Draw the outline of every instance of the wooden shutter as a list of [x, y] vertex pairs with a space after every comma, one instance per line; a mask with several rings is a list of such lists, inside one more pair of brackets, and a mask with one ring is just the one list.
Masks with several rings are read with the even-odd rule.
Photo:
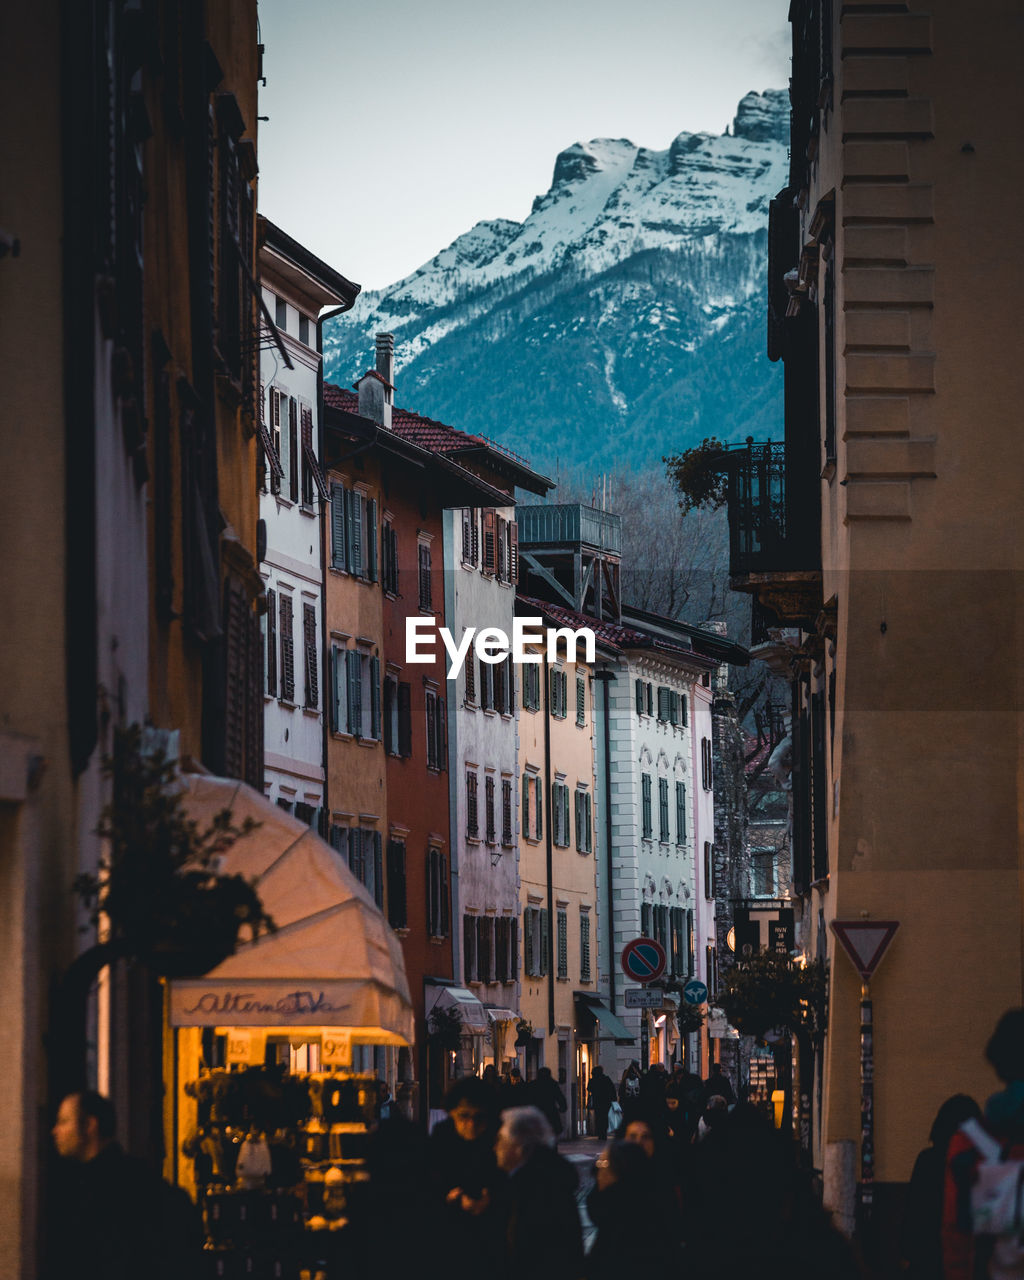
[[479, 831], [478, 814], [478, 779], [475, 771], [468, 771], [466, 776], [467, 812], [467, 836], [476, 837]]
[[408, 759], [412, 754], [411, 703], [411, 688], [408, 682], [400, 682], [398, 686], [398, 755]]
[[357, 650], [350, 649], [346, 651], [347, 677], [347, 731], [357, 737], [362, 737], [362, 678], [361, 657]]
[[429, 546], [425, 544], [419, 544], [418, 551], [418, 576], [419, 605], [421, 609], [428, 610], [432, 607], [431, 559], [431, 551]]
[[462, 547], [461, 554], [463, 562], [473, 563], [472, 513], [472, 509], [464, 508], [462, 512]]
[[443, 854], [440, 858], [440, 892], [441, 896], [440, 907], [440, 916], [441, 936], [448, 936], [450, 929], [449, 891], [448, 860]]
[[676, 823], [677, 827], [676, 840], [677, 844], [682, 844], [686, 836], [685, 786], [683, 782], [677, 781], [675, 785], [676, 799]]
[[659, 838], [661, 842], [668, 842], [669, 836], [668, 779], [659, 777]]
[[352, 544], [351, 551], [351, 572], [356, 576], [364, 576], [365, 572], [365, 497], [360, 493], [353, 491], [349, 496], [351, 519]]
[[485, 778], [485, 805], [486, 839], [487, 843], [494, 843], [496, 838], [495, 811], [495, 786], [493, 777], [488, 774]]
[[512, 820], [512, 781], [503, 778], [502, 785], [502, 844], [511, 846], [513, 825]]
[[471, 561], [473, 565], [478, 565], [480, 556], [480, 529], [476, 509], [471, 510]]
[[540, 778], [535, 776], [535, 784], [534, 788], [535, 792], [536, 808], [535, 822], [536, 826], [536, 839], [543, 839], [542, 789], [540, 785]]
[[688, 723], [688, 711], [687, 698], [685, 694], [681, 694], [680, 697], [680, 722], [683, 727], [686, 727]]
[[447, 728], [446, 701], [438, 697], [437, 704], [437, 720], [436, 724], [437, 740], [437, 768], [441, 771], [445, 771], [447, 763]]
[[279, 600], [280, 639], [281, 661], [281, 699], [287, 702], [294, 702], [294, 656], [293, 611], [292, 598], [281, 593]]
[[428, 937], [436, 937], [438, 932], [439, 890], [438, 878], [439, 866], [439, 852], [432, 847], [428, 849], [426, 865], [426, 912]]
[[278, 687], [277, 656], [277, 593], [271, 589], [267, 591], [268, 607], [266, 616], [267, 640], [266, 664], [265, 668], [266, 680], [266, 690], [268, 695], [276, 696]]
[[576, 681], [576, 721], [577, 725], [581, 726], [585, 725], [586, 713], [586, 681], [583, 675], [577, 674]]
[[374, 498], [367, 501], [366, 552], [366, 577], [373, 582], [378, 581], [378, 539], [377, 526], [378, 504]]
[[271, 415], [271, 441], [277, 461], [276, 469], [271, 462], [271, 477], [270, 486], [272, 494], [279, 494], [284, 473], [281, 455], [281, 394], [277, 389], [271, 388], [270, 393]]
[[371, 738], [379, 741], [381, 737], [381, 700], [380, 677], [380, 658], [372, 655], [369, 663], [370, 677]]
[[686, 974], [693, 977], [694, 971], [694, 957], [695, 953], [694, 930], [694, 914], [692, 909], [686, 909]]
[[535, 907], [526, 907], [523, 913], [523, 935], [524, 967], [525, 975], [534, 976], [536, 972], [534, 926]]
[[373, 839], [373, 856], [374, 898], [377, 906], [383, 909], [384, 901], [383, 867], [382, 848], [382, 835], [378, 830], [372, 833]]
[[671, 689], [669, 697], [669, 720], [674, 727], [679, 724], [679, 695], [677, 691]]
[[331, 645], [331, 682], [332, 686], [331, 727], [334, 732], [345, 732], [347, 728], [347, 716], [343, 714], [343, 701], [346, 689], [347, 673], [344, 660], [345, 651], [337, 645]]
[[320, 498], [326, 501], [328, 497], [327, 485], [315, 451], [312, 432], [313, 423], [312, 410], [309, 406], [302, 406], [301, 413], [303, 463], [303, 502], [309, 506], [314, 502], [314, 487]]
[[396, 683], [393, 678], [386, 676], [383, 685], [383, 716], [382, 733], [385, 752], [389, 754], [395, 753], [396, 744], [394, 740], [393, 721], [392, 717], [395, 711]]
[[497, 548], [496, 535], [496, 512], [492, 509], [483, 511], [483, 558], [482, 569], [484, 573], [494, 574], [496, 570], [496, 552]]
[[336, 483], [331, 485], [331, 563], [333, 568], [343, 569], [347, 567], [346, 544], [346, 526], [345, 493], [344, 487]]
[[652, 904], [645, 902], [641, 906], [641, 935], [645, 937], [651, 937], [653, 932], [652, 925]]
[[650, 838], [652, 834], [652, 809], [651, 778], [649, 774], [644, 773], [641, 777], [642, 785], [642, 838]]
[[591, 971], [590, 917], [588, 913], [581, 910], [580, 915], [580, 962], [581, 968], [580, 979], [583, 983], [592, 981]]
[[476, 662], [471, 653], [468, 653], [464, 665], [465, 691], [465, 698], [468, 703], [475, 703], [476, 699]]
[[496, 546], [495, 569], [496, 578], [501, 581], [506, 579], [508, 562], [506, 532], [506, 521], [502, 517], [496, 516]]
[[293, 502], [298, 502], [300, 494], [300, 485], [299, 450], [298, 446], [299, 436], [299, 421], [297, 400], [293, 397], [289, 401], [289, 442], [290, 464], [289, 475], [290, 497]]
[[542, 976], [550, 973], [550, 942], [549, 913], [547, 908], [540, 908], [540, 917], [541, 965], [540, 972]]
[[428, 768], [436, 768], [436, 695], [433, 691], [427, 690], [425, 697], [427, 764]]
[[517, 522], [511, 521], [508, 527], [510, 563], [510, 580], [513, 585], [517, 585], [519, 568], [518, 555], [518, 529]]
[[522, 834], [526, 837], [531, 836], [530, 823], [530, 774], [524, 772], [522, 776], [522, 801], [521, 824]]
[[561, 790], [561, 799], [563, 812], [562, 821], [563, 843], [567, 847], [570, 843], [569, 790], [568, 786], [563, 784]]
[[582, 793], [578, 790], [574, 792], [574, 816], [575, 838], [576, 847], [578, 851], [582, 851], [582, 822], [581, 805]]
[[304, 706], [309, 709], [317, 709], [319, 705], [318, 682], [318, 653], [315, 606], [309, 603], [303, 602], [303, 625], [305, 668], [305, 691]]
[[593, 831], [592, 797], [588, 791], [584, 797], [585, 841], [586, 839], [585, 851], [589, 853], [593, 851], [593, 841], [592, 839]]
[[645, 682], [646, 714], [651, 715], [653, 714], [653, 687], [651, 682]]
[[405, 928], [407, 924], [406, 853], [404, 842], [389, 839], [387, 851], [387, 887], [388, 921], [392, 928]]
[[638, 678], [635, 681], [635, 692], [636, 710], [638, 714], [642, 715], [645, 709], [644, 686], [644, 682]]

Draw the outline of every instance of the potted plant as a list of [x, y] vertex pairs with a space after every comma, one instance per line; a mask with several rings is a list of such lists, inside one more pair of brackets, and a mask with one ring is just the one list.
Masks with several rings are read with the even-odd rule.
[[461, 1048], [462, 1030], [461, 1016], [457, 1007], [451, 1006], [445, 1008], [437, 1007], [431, 1012], [428, 1025], [430, 1040], [443, 1050], [456, 1052]]

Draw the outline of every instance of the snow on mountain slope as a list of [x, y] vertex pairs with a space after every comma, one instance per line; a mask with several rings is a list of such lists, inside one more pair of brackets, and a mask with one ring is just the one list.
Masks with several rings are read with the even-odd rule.
[[[665, 423], [653, 432], [643, 429], [646, 378], [694, 381], [694, 361], [713, 366], [727, 358], [735, 378], [738, 333], [753, 334], [754, 301], [762, 295], [768, 201], [786, 182], [789, 103], [784, 91], [748, 94], [740, 103], [731, 130], [722, 135], [680, 133], [665, 152], [649, 150], [624, 139], [598, 139], [568, 147], [556, 158], [552, 182], [522, 223], [503, 219], [478, 223], [411, 275], [384, 290], [362, 294], [352, 312], [329, 323], [324, 339], [327, 378], [348, 382], [368, 365], [375, 330], [394, 331], [400, 403], [472, 430], [482, 430], [526, 451], [538, 448], [546, 459], [565, 446], [570, 462], [577, 453], [572, 439], [623, 427], [651, 457], [673, 439]], [[542, 402], [515, 380], [546, 381], [547, 352], [556, 347], [595, 375], [575, 380], [587, 391], [567, 429], [553, 393]], [[714, 422], [682, 391], [680, 405], [705, 434], [740, 434], [740, 405], [734, 423]], [[739, 343], [762, 379], [775, 373], [748, 336]], [[715, 369], [702, 368], [697, 382], [716, 381]], [[479, 361], [485, 353], [489, 377], [481, 383]]]

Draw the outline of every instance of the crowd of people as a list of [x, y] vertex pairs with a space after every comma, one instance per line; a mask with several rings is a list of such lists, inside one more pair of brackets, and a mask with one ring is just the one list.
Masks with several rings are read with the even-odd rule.
[[[376, 1280], [402, 1276], [441, 1277], [469, 1268], [503, 1280], [608, 1280], [630, 1274], [677, 1274], [691, 1280], [818, 1278], [854, 1280], [864, 1274], [851, 1244], [835, 1229], [790, 1141], [757, 1104], [736, 1093], [719, 1066], [704, 1081], [682, 1068], [641, 1070], [632, 1062], [617, 1084], [595, 1066], [586, 1098], [601, 1143], [585, 1205], [595, 1235], [584, 1252], [578, 1167], [556, 1149], [567, 1103], [558, 1082], [543, 1067], [529, 1083], [515, 1070], [503, 1081], [492, 1071], [456, 1080], [445, 1097], [446, 1118], [427, 1137], [395, 1107], [383, 1107], [368, 1153], [369, 1193], [344, 1232], [345, 1272], [362, 1269]], [[983, 1108], [961, 1093], [943, 1103], [909, 1182], [902, 1261], [909, 1280], [1024, 1280], [1024, 1008], [1004, 1014], [985, 1053], [1004, 1086]], [[52, 1134], [66, 1174], [61, 1185], [63, 1230], [52, 1243], [49, 1275], [98, 1280], [193, 1276], [202, 1234], [190, 1199], [123, 1152], [114, 1139], [114, 1110], [99, 1094], [83, 1092], [63, 1100]]]

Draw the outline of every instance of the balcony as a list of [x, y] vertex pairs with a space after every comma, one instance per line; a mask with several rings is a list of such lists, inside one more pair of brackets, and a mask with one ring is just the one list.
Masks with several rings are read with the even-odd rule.
[[541, 547], [587, 546], [608, 555], [618, 556], [621, 552], [621, 518], [613, 513], [577, 504], [536, 504], [516, 507], [519, 547], [526, 545]]
[[730, 448], [722, 457], [721, 469], [725, 476], [730, 538], [730, 573], [732, 589], [754, 594], [759, 615], [775, 625], [812, 625], [821, 607], [820, 486], [811, 458], [781, 442], [755, 444], [751, 438], [744, 445]]

